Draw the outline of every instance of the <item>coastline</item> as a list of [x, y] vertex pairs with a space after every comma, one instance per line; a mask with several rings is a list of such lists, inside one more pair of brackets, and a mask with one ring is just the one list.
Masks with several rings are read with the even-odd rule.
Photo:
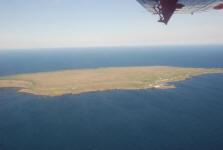
[[[154, 88], [159, 89], [164, 89], [177, 88], [170, 83], [174, 82], [183, 81], [189, 78], [206, 74], [223, 73], [223, 69], [215, 69], [193, 68], [184, 68], [165, 66], [145, 66], [143, 67], [123, 67], [101, 68], [95, 69], [75, 70], [71, 70], [51, 72], [28, 74], [24, 74], [12, 76], [0, 77], [0, 88], [19, 88], [18, 92], [26, 94], [30, 94], [34, 95], [54, 97], [69, 94], [80, 94], [90, 92], [98, 92], [114, 90], [141, 90]], [[184, 72], [184, 74], [181, 73]]]

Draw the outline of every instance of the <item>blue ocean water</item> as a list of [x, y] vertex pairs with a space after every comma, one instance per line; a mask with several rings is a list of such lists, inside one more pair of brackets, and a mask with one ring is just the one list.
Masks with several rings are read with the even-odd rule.
[[0, 50], [0, 76], [23, 73], [29, 73], [60, 70], [71, 69], [92, 68], [118, 66], [136, 66], [159, 65], [165, 65], [187, 67], [219, 67], [223, 68], [223, 46], [189, 46], [185, 47], [181, 46], [169, 46], [165, 47], [127, 47], [105, 48], [90, 48], [50, 49], [16, 50], [12, 51], [6, 50]]
[[[47, 150], [51, 149], [58, 150], [149, 150], [223, 150], [223, 74], [209, 74], [174, 83], [177, 89], [159, 90], [154, 89], [130, 91], [126, 90], [117, 90], [102, 92], [93, 92], [76, 95], [67, 95], [55, 97], [46, 97], [17, 93], [17, 89], [7, 88], [0, 89], [0, 150]], [[0, 51], [0, 76], [22, 73], [28, 73], [59, 70], [63, 69], [92, 68], [116, 66], [134, 66], [157, 65], [166, 65], [188, 67], [223, 68], [223, 46], [195, 46], [179, 47], [133, 47], [113, 48], [61, 49], [53, 50], [49, 49], [33, 50]]]

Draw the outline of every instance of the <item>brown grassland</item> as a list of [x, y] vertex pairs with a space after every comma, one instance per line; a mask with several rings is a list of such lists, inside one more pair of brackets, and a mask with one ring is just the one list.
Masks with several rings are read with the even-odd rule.
[[52, 72], [48, 72], [29, 74], [24, 74], [0, 77], [0, 88], [9, 87], [15, 87], [20, 88], [19, 92], [28, 93], [36, 95], [51, 96], [57, 96], [67, 94], [77, 94], [86, 92], [101, 91], [118, 89], [127, 90], [132, 90], [154, 88], [175, 88], [167, 83], [178, 81], [181, 81], [191, 77], [196, 76], [203, 74], [218, 73], [223, 73], [223, 69], [215, 69], [193, 68], [167, 67], [169, 66], [148, 66], [143, 67], [119, 67], [103, 68], [93, 69], [71, 70], [60, 71]]

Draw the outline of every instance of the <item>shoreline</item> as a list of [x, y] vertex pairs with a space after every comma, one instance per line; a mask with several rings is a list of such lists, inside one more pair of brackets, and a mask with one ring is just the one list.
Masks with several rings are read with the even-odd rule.
[[163, 66], [148, 66], [143, 67], [118, 67], [106, 68], [78, 70], [72, 70], [49, 72], [29, 74], [24, 74], [12, 76], [0, 77], [0, 88], [18, 88], [19, 93], [36, 95], [37, 96], [47, 96], [52, 97], [65, 95], [70, 94], [74, 95], [79, 94], [91, 92], [99, 92], [115, 90], [143, 90], [155, 88], [156, 89], [166, 89], [177, 88], [171, 83], [187, 80], [187, 79], [206, 74], [214, 74], [223, 73], [223, 69], [214, 69], [192, 68], [186, 68]]

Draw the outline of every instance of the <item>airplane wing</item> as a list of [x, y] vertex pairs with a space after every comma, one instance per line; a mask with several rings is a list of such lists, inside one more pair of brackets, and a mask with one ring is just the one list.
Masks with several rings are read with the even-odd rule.
[[137, 0], [141, 5], [151, 13], [159, 15], [160, 19], [159, 22], [163, 22], [163, 23], [167, 24], [171, 17], [174, 13], [187, 13], [192, 14], [207, 11], [213, 9], [223, 9], [223, 0]]

